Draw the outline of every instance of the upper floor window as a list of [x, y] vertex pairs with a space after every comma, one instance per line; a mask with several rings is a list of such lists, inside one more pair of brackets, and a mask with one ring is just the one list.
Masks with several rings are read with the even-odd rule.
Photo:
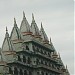
[[18, 71], [16, 67], [14, 69], [14, 75], [18, 75]]
[[32, 73], [33, 72], [29, 71], [29, 75], [32, 75]]
[[41, 72], [41, 75], [44, 75], [44, 72]]
[[11, 68], [9, 66], [9, 74], [13, 74], [13, 72]]
[[31, 60], [29, 56], [28, 58], [28, 64], [32, 63], [31, 62]]
[[39, 62], [39, 59], [36, 59], [36, 63], [38, 66]]
[[29, 48], [26, 44], [26, 50], [29, 50]]
[[24, 74], [25, 75], [27, 75], [27, 71], [25, 69]]
[[21, 61], [21, 59], [19, 55], [18, 56], [18, 61]]
[[22, 69], [20, 69], [20, 75], [23, 75]]
[[23, 54], [23, 62], [26, 63], [26, 58]]

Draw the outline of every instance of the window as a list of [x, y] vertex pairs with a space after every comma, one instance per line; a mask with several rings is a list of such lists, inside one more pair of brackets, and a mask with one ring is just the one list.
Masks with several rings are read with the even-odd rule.
[[16, 67], [14, 69], [14, 75], [18, 75], [18, 71]]
[[32, 75], [32, 73], [33, 72], [29, 71], [29, 75]]
[[45, 74], [48, 75], [48, 73]]
[[43, 64], [43, 60], [41, 60], [41, 64]]
[[26, 44], [26, 50], [29, 50], [29, 48]]
[[44, 75], [44, 72], [41, 72], [41, 75]]
[[34, 45], [32, 46], [34, 51], [35, 51], [35, 46]]
[[38, 66], [39, 62], [39, 59], [36, 59], [36, 63]]
[[11, 68], [9, 66], [9, 74], [13, 74], [13, 72]]
[[23, 75], [22, 69], [20, 69], [20, 75]]
[[21, 59], [19, 55], [18, 56], [18, 61], [21, 61]]
[[24, 74], [25, 75], [27, 75], [27, 71], [25, 69]]
[[29, 56], [28, 58], [28, 64], [32, 63], [31, 62], [31, 60]]
[[47, 65], [47, 62], [45, 60], [45, 65]]
[[23, 62], [26, 63], [26, 59], [24, 55], [23, 56]]

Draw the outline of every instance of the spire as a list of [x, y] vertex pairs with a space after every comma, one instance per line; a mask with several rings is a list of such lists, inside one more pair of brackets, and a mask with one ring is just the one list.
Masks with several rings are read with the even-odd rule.
[[6, 32], [5, 36], [6, 38], [10, 36], [9, 35], [7, 27], [6, 28]]
[[34, 19], [34, 16], [32, 12], [32, 21], [31, 26], [33, 34], [33, 35], [41, 37], [39, 36], [41, 35], [38, 27]]
[[14, 27], [17, 27], [16, 20], [14, 17]]
[[42, 21], [41, 23], [41, 27], [43, 30]]
[[25, 12], [23, 10], [23, 17], [25, 17]]
[[23, 12], [23, 19], [21, 23], [20, 29], [24, 36], [26, 32], [27, 35], [27, 33], [31, 33], [32, 34], [31, 28], [25, 16], [24, 10]]
[[49, 42], [48, 38], [46, 34], [42, 25], [42, 21], [41, 24], [41, 29], [40, 30], [41, 36], [44, 42], [47, 43]]
[[32, 22], [35, 22], [33, 12], [32, 14]]
[[25, 18], [25, 14], [23, 10], [23, 18]]
[[66, 64], [66, 68], [67, 70], [67, 66]]
[[51, 40], [51, 36], [50, 39], [50, 45], [52, 43]]

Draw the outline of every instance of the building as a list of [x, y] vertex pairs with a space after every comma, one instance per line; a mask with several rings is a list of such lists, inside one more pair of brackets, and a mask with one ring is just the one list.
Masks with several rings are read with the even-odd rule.
[[7, 26], [6, 28], [6, 32], [4, 40], [2, 46], [2, 48], [0, 48], [0, 75], [70, 75], [68, 71], [67, 66], [65, 67], [61, 59], [60, 54], [57, 53], [52, 43], [51, 39], [50, 37], [50, 41], [48, 38], [41, 23], [41, 27], [40, 31], [35, 21], [33, 13], [32, 16], [32, 20], [31, 27], [29, 24], [25, 16], [25, 14], [23, 11], [23, 19], [21, 23], [20, 29], [18, 28], [15, 18], [14, 19], [14, 24], [10, 37], [7, 29]]

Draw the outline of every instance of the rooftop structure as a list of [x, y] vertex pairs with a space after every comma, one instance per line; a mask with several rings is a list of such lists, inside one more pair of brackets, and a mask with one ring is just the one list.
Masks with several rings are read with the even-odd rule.
[[2, 46], [2, 48], [0, 48], [0, 75], [70, 75], [68, 71], [67, 66], [65, 67], [62, 61], [59, 52], [58, 54], [54, 47], [52, 42], [50, 37], [50, 40], [49, 40], [47, 35], [44, 29], [42, 24], [41, 22], [41, 26], [40, 31], [37, 25], [33, 14], [32, 15], [32, 20], [31, 27], [29, 24], [25, 16], [25, 14], [23, 11], [23, 20], [22, 20], [20, 28], [18, 28], [15, 17], [14, 20], [14, 24], [13, 28], [11, 32], [11, 35], [9, 35], [7, 27], [6, 28], [6, 32], [4, 40]]

